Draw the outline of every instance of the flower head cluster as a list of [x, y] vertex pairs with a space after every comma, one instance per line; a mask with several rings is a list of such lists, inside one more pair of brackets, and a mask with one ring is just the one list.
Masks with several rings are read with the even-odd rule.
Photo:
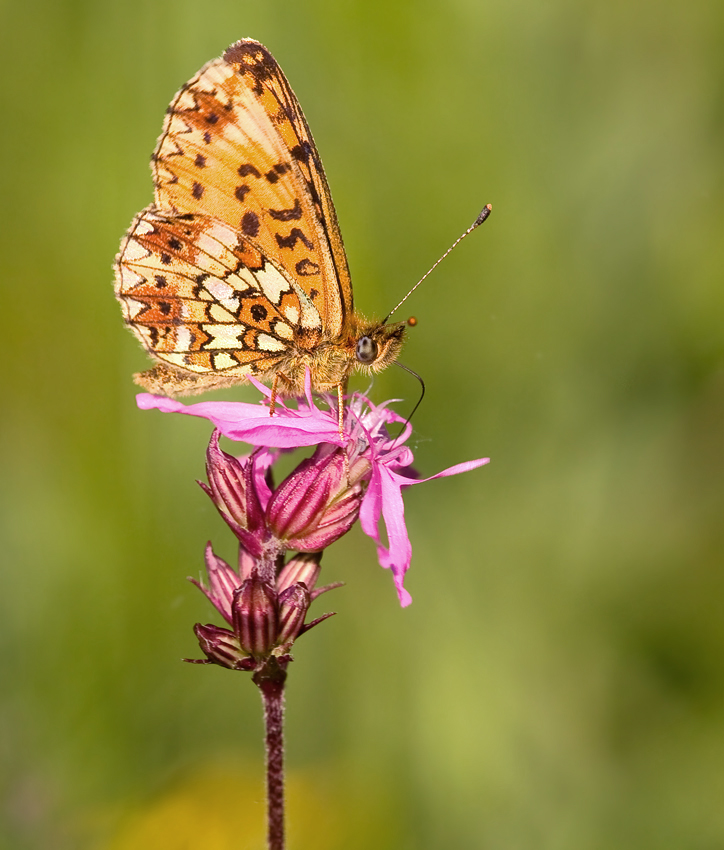
[[336, 585], [314, 589], [320, 570], [321, 553], [297, 554], [279, 569], [273, 581], [263, 579], [256, 568], [257, 561], [240, 545], [239, 565], [236, 571], [215, 554], [209, 544], [206, 550], [206, 565], [210, 586], [192, 580], [206, 595], [232, 629], [197, 623], [194, 630], [207, 660], [198, 663], [214, 663], [236, 670], [254, 670], [270, 656], [284, 659], [296, 638], [333, 614], [329, 613], [305, 624], [306, 614], [313, 599]]
[[[412, 601], [402, 582], [411, 560], [411, 547], [404, 520], [402, 489], [421, 482], [412, 471], [413, 454], [406, 444], [412, 427], [385, 404], [376, 407], [364, 395], [354, 395], [347, 404], [341, 434], [336, 410], [317, 407], [308, 386], [306, 396], [295, 407], [279, 404], [272, 417], [266, 404], [209, 402], [186, 405], [168, 398], [142, 394], [136, 397], [140, 408], [184, 413], [209, 419], [216, 426], [207, 453], [208, 485], [201, 484], [240, 543], [240, 564], [237, 572], [207, 549], [206, 563], [211, 587], [202, 589], [234, 630], [197, 625], [196, 632], [207, 660], [237, 669], [252, 669], [262, 658], [286, 653], [296, 637], [322, 620], [304, 623], [311, 600], [328, 588], [314, 591], [322, 551], [349, 530], [359, 517], [363, 531], [376, 541], [380, 565], [391, 570], [402, 606]], [[277, 487], [272, 484], [272, 466], [282, 449], [316, 446], [312, 456], [302, 461]], [[257, 446], [249, 455], [237, 459], [220, 449], [218, 435]], [[457, 474], [488, 463], [488, 458], [461, 463], [424, 480]], [[399, 434], [390, 436], [389, 426], [402, 426]], [[257, 384], [268, 400], [269, 389]], [[380, 525], [385, 525], [386, 541], [382, 538]], [[299, 553], [285, 561], [288, 551]]]

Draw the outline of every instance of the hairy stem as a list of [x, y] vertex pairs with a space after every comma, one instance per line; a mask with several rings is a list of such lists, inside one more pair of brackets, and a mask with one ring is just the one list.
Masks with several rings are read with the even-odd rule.
[[284, 688], [287, 661], [270, 657], [262, 669], [254, 673], [253, 680], [260, 690], [264, 707], [267, 783], [268, 850], [284, 850], [285, 842], [284, 801], [284, 749], [283, 734]]

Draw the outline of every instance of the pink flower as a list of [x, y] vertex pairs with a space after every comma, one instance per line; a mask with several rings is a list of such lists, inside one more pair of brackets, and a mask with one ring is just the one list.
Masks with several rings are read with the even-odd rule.
[[[263, 490], [264, 477], [250, 468], [254, 463], [268, 466], [269, 452], [257, 460], [243, 459], [237, 462], [250, 467], [214, 481], [210, 472], [211, 489], [222, 499], [221, 513], [246, 547], [253, 550], [256, 544], [246, 541], [235, 512], [241, 510], [249, 525], [259, 503], [266, 516], [265, 530], [285, 539], [287, 547], [311, 552], [323, 548], [351, 527], [358, 509], [363, 531], [377, 543], [379, 563], [392, 572], [401, 605], [408, 606], [412, 599], [402, 585], [411, 560], [411, 546], [405, 523], [402, 490], [408, 486], [468, 471], [488, 463], [488, 458], [463, 462], [420, 481], [412, 472], [413, 453], [405, 443], [412, 431], [411, 425], [385, 405], [375, 406], [362, 394], [353, 395], [346, 406], [342, 436], [339, 431], [335, 401], [327, 398], [329, 409], [321, 409], [314, 404], [308, 380], [306, 398], [298, 401], [296, 409], [280, 402], [271, 417], [265, 400], [260, 404], [225, 402], [208, 402], [186, 405], [166, 397], [138, 394], [138, 407], [198, 416], [209, 419], [224, 436], [256, 446], [286, 448], [319, 445], [314, 456], [300, 465], [273, 494], [267, 489], [252, 496], [249, 482], [256, 481]], [[403, 425], [398, 436], [389, 436], [388, 425]], [[380, 519], [386, 528], [386, 544], [380, 535]], [[270, 391], [259, 383], [258, 387], [268, 400]]]

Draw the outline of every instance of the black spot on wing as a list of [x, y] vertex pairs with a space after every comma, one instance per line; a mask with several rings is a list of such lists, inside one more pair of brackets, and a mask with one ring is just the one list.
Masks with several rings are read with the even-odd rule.
[[281, 175], [285, 174], [292, 167], [287, 163], [278, 163], [273, 166], [273, 168], [264, 174], [266, 180], [270, 183], [276, 183]]
[[267, 210], [272, 218], [279, 221], [288, 221], [297, 220], [302, 217], [302, 209], [299, 199], [297, 198], [293, 207], [289, 209], [276, 210], [272, 209]]
[[319, 274], [320, 270], [319, 265], [306, 258], [299, 261], [295, 266], [295, 270], [299, 276], [311, 276]]
[[314, 245], [303, 232], [300, 228], [293, 227], [288, 236], [284, 237], [277, 233], [275, 236], [277, 243], [280, 248], [292, 249], [296, 245], [297, 241], [301, 241], [309, 250], [313, 249]]
[[310, 159], [312, 151], [310, 143], [306, 141], [293, 147], [290, 152], [297, 161], [306, 163]]
[[253, 211], [248, 211], [243, 215], [241, 222], [241, 230], [245, 235], [253, 238], [258, 234], [260, 225], [258, 216]]

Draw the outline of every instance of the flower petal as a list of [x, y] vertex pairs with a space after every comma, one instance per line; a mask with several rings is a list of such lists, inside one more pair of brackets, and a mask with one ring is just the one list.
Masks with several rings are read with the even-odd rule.
[[322, 442], [328, 442], [340, 446], [344, 444], [346, 438], [340, 437], [337, 417], [332, 412], [302, 405], [297, 410], [278, 404], [272, 417], [267, 406], [242, 402], [204, 402], [186, 405], [171, 398], [142, 393], [136, 397], [138, 407], [143, 410], [156, 409], [166, 412], [174, 412], [206, 418], [225, 436], [234, 440], [247, 442], [252, 445], [282, 448], [291, 448], [315, 445]]
[[370, 537], [376, 542], [380, 542], [378, 525], [382, 510], [382, 493], [381, 478], [378, 466], [373, 466], [369, 483], [363, 499], [360, 511], [360, 520], [363, 532]]
[[265, 511], [272, 493], [267, 480], [267, 474], [270, 468], [279, 456], [279, 452], [261, 448], [253, 453], [252, 458], [253, 464], [252, 469], [254, 484], [263, 511]]
[[408, 592], [404, 590], [403, 585], [404, 577], [410, 565], [412, 553], [412, 549], [406, 527], [404, 516], [404, 504], [402, 498], [401, 487], [394, 473], [383, 467], [381, 471], [382, 505], [382, 514], [387, 533], [389, 549], [378, 546], [378, 553], [382, 567], [391, 569], [393, 574], [401, 605], [405, 607], [411, 603], [412, 599]]
[[491, 458], [483, 458], [460, 463], [446, 469], [432, 476], [423, 479], [411, 478], [407, 478], [398, 474], [398, 477], [405, 479], [401, 486], [409, 486], [433, 480], [438, 478], [447, 477], [475, 469], [488, 464]]

